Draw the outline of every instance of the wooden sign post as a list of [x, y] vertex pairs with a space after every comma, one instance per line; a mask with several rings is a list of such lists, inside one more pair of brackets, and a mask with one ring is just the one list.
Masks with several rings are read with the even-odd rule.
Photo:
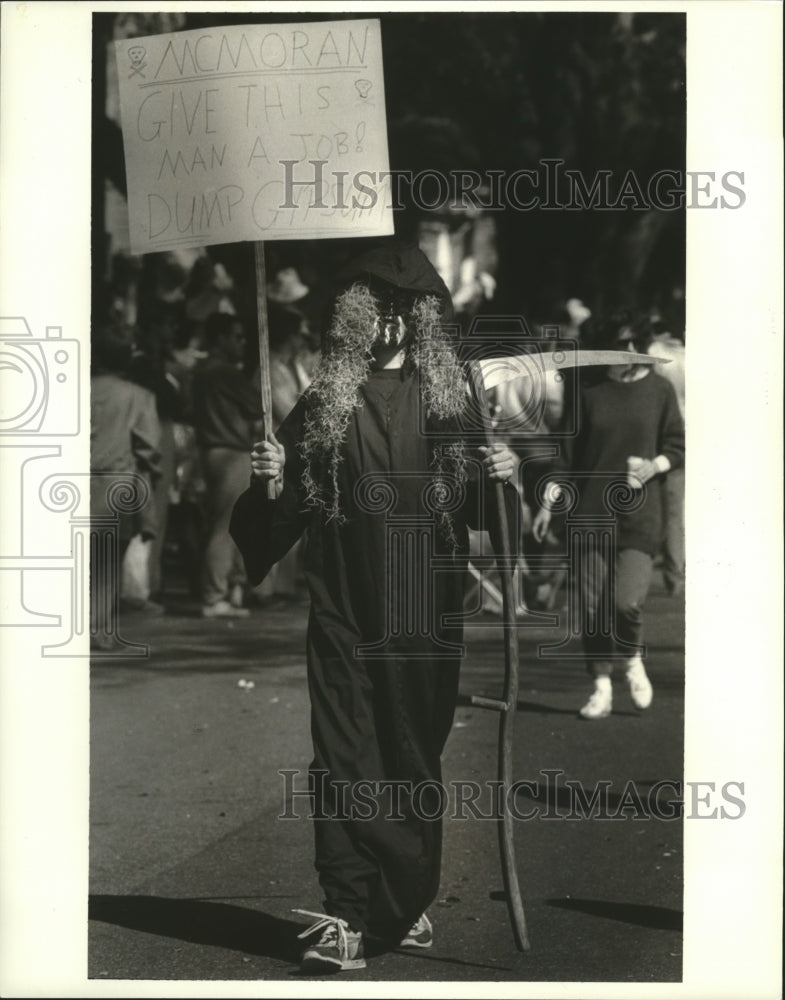
[[[266, 272], [263, 241], [257, 241], [254, 245], [256, 282], [260, 383], [262, 406], [262, 437], [269, 441], [272, 430], [272, 399], [269, 354], [269, 333], [266, 294]], [[276, 499], [276, 485], [274, 480], [268, 480], [267, 493], [269, 499]]]

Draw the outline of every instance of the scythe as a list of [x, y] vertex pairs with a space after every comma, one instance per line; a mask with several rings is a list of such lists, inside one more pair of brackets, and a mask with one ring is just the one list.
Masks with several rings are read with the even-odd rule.
[[[514, 726], [519, 684], [518, 639], [515, 618], [516, 601], [514, 592], [512, 548], [502, 483], [495, 483], [495, 500], [501, 550], [499, 565], [502, 584], [505, 664], [501, 698], [495, 699], [472, 695], [471, 702], [475, 706], [500, 712], [497, 766], [500, 793], [498, 803], [498, 833], [503, 884], [516, 946], [520, 951], [529, 951], [530, 942], [518, 878], [515, 855], [513, 818], [506, 804], [506, 794], [512, 783], [512, 759], [514, 740]], [[574, 367], [606, 365], [655, 364], [661, 361], [648, 355], [617, 351], [557, 351], [546, 354], [527, 354], [470, 361], [467, 366], [469, 385], [482, 420], [486, 444], [492, 444], [493, 428], [484, 393], [499, 384], [518, 378], [533, 378], [545, 372]]]

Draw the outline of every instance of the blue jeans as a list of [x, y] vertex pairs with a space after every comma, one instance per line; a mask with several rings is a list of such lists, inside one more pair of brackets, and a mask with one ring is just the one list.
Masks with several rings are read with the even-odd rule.
[[203, 454], [203, 471], [206, 487], [206, 500], [208, 524], [208, 537], [204, 560], [202, 583], [202, 597], [204, 605], [212, 605], [222, 600], [228, 600], [232, 588], [238, 584], [244, 584], [246, 577], [241, 555], [229, 533], [230, 518], [236, 500], [247, 488], [250, 477], [250, 454], [227, 448], [209, 448]]
[[617, 552], [614, 560], [608, 560], [595, 548], [582, 563], [578, 583], [581, 593], [580, 609], [583, 644], [589, 673], [593, 676], [611, 675], [614, 660], [630, 658], [642, 652], [643, 608], [651, 580], [653, 560], [649, 554], [633, 549], [623, 549]]

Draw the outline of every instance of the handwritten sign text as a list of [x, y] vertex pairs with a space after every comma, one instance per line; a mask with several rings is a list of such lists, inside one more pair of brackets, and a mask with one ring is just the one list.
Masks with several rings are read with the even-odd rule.
[[389, 174], [380, 29], [378, 19], [291, 24], [222, 27], [122, 40], [115, 43], [127, 174], [131, 245], [134, 253], [239, 241], [385, 235], [393, 231], [388, 184]]

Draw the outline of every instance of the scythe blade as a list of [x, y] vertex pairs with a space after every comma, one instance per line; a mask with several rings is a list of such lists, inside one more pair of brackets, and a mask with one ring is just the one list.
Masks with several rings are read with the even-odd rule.
[[536, 352], [482, 359], [478, 361], [486, 391], [498, 385], [520, 378], [542, 378], [546, 372], [578, 367], [643, 364], [651, 365], [668, 363], [666, 360], [648, 355], [625, 351], [601, 350], [582, 350], [564, 351], [556, 350], [542, 353]]

